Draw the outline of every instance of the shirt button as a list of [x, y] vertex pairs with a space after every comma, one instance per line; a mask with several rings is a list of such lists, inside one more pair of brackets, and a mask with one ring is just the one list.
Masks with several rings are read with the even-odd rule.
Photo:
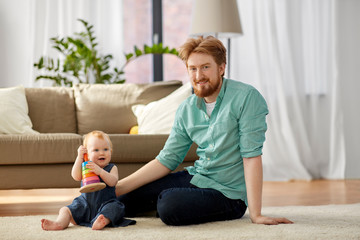
[[212, 144], [208, 145], [212, 148], [213, 148], [213, 145]]
[[207, 160], [210, 160], [210, 158], [207, 158]]

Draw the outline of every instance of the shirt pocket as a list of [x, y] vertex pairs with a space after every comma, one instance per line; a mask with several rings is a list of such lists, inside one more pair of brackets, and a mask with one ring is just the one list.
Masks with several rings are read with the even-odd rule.
[[238, 123], [237, 119], [234, 118], [230, 116], [228, 116], [228, 117], [215, 122], [213, 125], [213, 131], [212, 135], [214, 140], [214, 143], [217, 149], [217, 152], [222, 151], [225, 149], [233, 148], [233, 147], [238, 145], [239, 143], [239, 132]]

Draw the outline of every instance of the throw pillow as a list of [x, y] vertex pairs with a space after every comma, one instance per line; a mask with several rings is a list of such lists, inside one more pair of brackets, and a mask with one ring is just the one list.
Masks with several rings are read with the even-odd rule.
[[25, 88], [22, 86], [15, 87], [9, 88], [4, 88], [0, 89], [0, 134], [40, 134], [32, 129], [32, 123], [28, 115], [28, 106], [25, 94]]
[[171, 130], [175, 117], [176, 110], [183, 101], [192, 94], [191, 85], [190, 83], [187, 83], [169, 95], [157, 101], [152, 102], [146, 105], [134, 105], [132, 108], [134, 114], [137, 118], [138, 124], [138, 134], [169, 134]]

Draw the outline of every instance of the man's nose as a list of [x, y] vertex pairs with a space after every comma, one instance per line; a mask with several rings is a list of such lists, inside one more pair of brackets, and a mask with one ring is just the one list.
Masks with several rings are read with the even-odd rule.
[[196, 79], [199, 80], [201, 79], [203, 75], [201, 70], [199, 68], [196, 72]]

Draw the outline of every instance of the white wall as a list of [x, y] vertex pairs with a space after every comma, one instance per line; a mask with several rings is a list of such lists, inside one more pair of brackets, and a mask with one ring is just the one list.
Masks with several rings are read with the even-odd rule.
[[356, 0], [338, 0], [338, 51], [339, 77], [341, 85], [342, 103], [344, 115], [346, 156], [346, 165], [345, 178], [360, 178], [360, 105], [360, 24], [360, 1]]

